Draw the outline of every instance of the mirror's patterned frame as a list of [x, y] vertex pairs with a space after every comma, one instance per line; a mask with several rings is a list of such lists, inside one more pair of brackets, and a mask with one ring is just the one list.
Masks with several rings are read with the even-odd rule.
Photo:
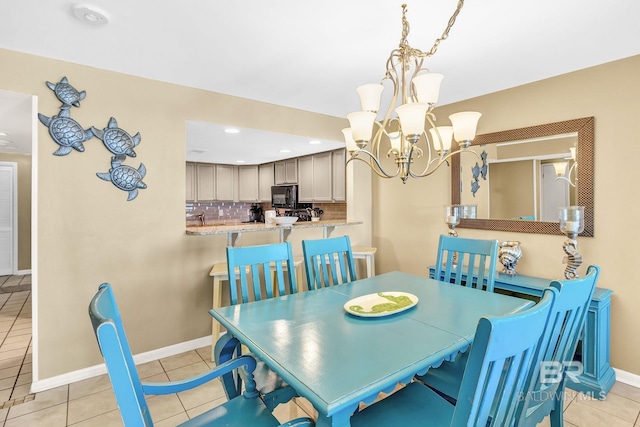
[[[472, 142], [472, 146], [542, 137], [575, 132], [578, 132], [578, 140], [577, 161], [578, 165], [577, 184], [577, 205], [584, 206], [584, 231], [580, 233], [580, 237], [594, 237], [594, 117], [587, 117], [546, 124], [479, 135]], [[458, 228], [467, 228], [528, 233], [563, 235], [557, 222], [530, 221], [498, 219], [461, 219]], [[451, 158], [451, 183], [452, 193], [451, 198], [452, 204], [460, 204], [460, 168], [460, 153]]]

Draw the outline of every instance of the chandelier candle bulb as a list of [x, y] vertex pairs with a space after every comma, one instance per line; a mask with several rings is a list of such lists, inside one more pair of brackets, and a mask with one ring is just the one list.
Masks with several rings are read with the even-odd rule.
[[372, 132], [376, 114], [372, 112], [362, 111], [348, 114], [347, 118], [349, 119], [353, 140], [363, 149], [371, 139]]
[[432, 104], [437, 104], [441, 82], [445, 76], [438, 73], [423, 73], [413, 78], [412, 81], [415, 87], [418, 102], [422, 102]]
[[341, 130], [343, 134], [345, 139], [346, 147], [347, 151], [352, 152], [358, 149], [358, 147], [353, 139], [352, 134], [351, 128], [345, 128]]
[[477, 112], [458, 112], [460, 113], [455, 113], [449, 116], [450, 121], [451, 120], [454, 132], [454, 138], [461, 146], [468, 147], [470, 143], [475, 137], [477, 126], [481, 113]]
[[381, 97], [384, 87], [382, 84], [367, 84], [359, 87], [356, 90], [360, 97], [361, 107], [363, 111], [368, 111], [377, 113], [379, 110]]

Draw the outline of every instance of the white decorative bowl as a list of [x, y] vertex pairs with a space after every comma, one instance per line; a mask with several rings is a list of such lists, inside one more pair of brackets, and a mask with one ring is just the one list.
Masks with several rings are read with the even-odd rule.
[[299, 217], [295, 217], [281, 216], [282, 217], [277, 217], [273, 218], [274, 222], [279, 225], [291, 225], [297, 221]]

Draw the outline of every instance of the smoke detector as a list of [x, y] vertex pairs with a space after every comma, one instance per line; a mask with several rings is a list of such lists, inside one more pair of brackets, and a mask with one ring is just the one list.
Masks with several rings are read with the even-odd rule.
[[71, 7], [71, 10], [74, 16], [81, 21], [90, 25], [99, 26], [105, 25], [109, 22], [108, 16], [105, 12], [94, 6], [85, 4], [76, 4]]

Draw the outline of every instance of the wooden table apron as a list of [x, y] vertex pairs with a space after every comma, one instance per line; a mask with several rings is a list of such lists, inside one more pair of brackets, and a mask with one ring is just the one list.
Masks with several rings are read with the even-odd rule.
[[[371, 403], [381, 391], [389, 392], [399, 383], [408, 383], [416, 373], [425, 373], [428, 369], [454, 357], [458, 352], [465, 351], [473, 339], [478, 320], [483, 315], [504, 315], [516, 312], [532, 305], [532, 301], [443, 283], [424, 277], [398, 272], [392, 272], [350, 283], [287, 296], [214, 309], [210, 313], [259, 358], [277, 372], [320, 412], [318, 425], [348, 426], [350, 417], [360, 402]], [[352, 298], [381, 291], [399, 291], [414, 294], [420, 299], [418, 305], [400, 314], [375, 318], [361, 318], [346, 313], [342, 306]]]

